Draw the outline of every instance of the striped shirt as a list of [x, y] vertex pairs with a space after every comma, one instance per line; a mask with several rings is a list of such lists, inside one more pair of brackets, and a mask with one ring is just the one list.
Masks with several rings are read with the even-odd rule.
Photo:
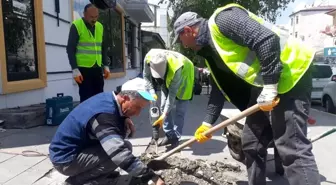
[[124, 170], [132, 176], [140, 178], [142, 182], [147, 182], [154, 177], [155, 177], [155, 173], [143, 163], [136, 157], [132, 153], [131, 146], [125, 142], [126, 133], [127, 129], [124, 123], [125, 118], [120, 119], [120, 115], [117, 115], [105, 113], [102, 113], [95, 116], [95, 119], [89, 122], [90, 127], [90, 132], [94, 138], [98, 139], [103, 148], [112, 161], [119, 167]]

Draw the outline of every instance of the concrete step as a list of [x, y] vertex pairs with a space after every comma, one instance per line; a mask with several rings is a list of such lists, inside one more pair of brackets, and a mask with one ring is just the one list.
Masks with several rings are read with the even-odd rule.
[[[46, 117], [45, 115], [46, 111], [45, 108], [46, 104], [42, 103], [44, 104], [38, 104], [27, 106], [12, 108], [4, 109], [0, 109], [0, 120], [3, 120], [3, 123], [1, 123], [2, 127], [6, 129], [26, 129], [43, 125], [45, 125], [45, 121]], [[80, 103], [78, 102], [74, 102], [74, 107], [78, 105]]]

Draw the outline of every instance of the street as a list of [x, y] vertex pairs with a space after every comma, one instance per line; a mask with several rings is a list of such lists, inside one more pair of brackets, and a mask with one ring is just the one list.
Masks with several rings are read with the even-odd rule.
[[[32, 157], [25, 157], [19, 154], [26, 150], [31, 150], [40, 152], [44, 154], [48, 154], [48, 145], [57, 127], [42, 126], [36, 128], [24, 130], [10, 130], [0, 133], [0, 184], [5, 185], [52, 184], [54, 185], [60, 183], [66, 178], [53, 170], [49, 160], [46, 156]], [[226, 163], [233, 163], [241, 166], [242, 172], [232, 174], [240, 180], [236, 184], [242, 185], [246, 185], [247, 178], [245, 168], [242, 164], [233, 160], [229, 153], [227, 146], [226, 139], [221, 136], [221, 131], [214, 135], [212, 140], [204, 144], [195, 143], [190, 147], [185, 148], [180, 155], [189, 159], [203, 159], [213, 161], [222, 161]], [[335, 156], [336, 150], [333, 143], [336, 139], [336, 134], [329, 136], [314, 143], [314, 150], [322, 178], [322, 185], [329, 185], [336, 184], [336, 178], [334, 174], [336, 170], [336, 166], [332, 165], [336, 163]], [[194, 100], [190, 104], [189, 109], [187, 112], [183, 136], [183, 140], [193, 137], [194, 132], [199, 125], [205, 114], [204, 113], [208, 96], [195, 96]], [[136, 126], [136, 137], [130, 140], [133, 145], [133, 151], [134, 155], [138, 156], [143, 153], [150, 139], [151, 133], [150, 125], [148, 122], [148, 109], [142, 111], [140, 116], [134, 118], [133, 120]], [[317, 120], [316, 124], [310, 127], [311, 130], [309, 134], [310, 137], [320, 133], [335, 126], [336, 122], [336, 117], [326, 113], [322, 113], [326, 115], [321, 119]], [[273, 161], [268, 161], [268, 185], [287, 185], [286, 179], [275, 175]], [[313, 117], [320, 113], [315, 110], [311, 112]], [[272, 159], [272, 150], [269, 150], [270, 159]], [[12, 154], [4, 154], [3, 152], [14, 153]]]

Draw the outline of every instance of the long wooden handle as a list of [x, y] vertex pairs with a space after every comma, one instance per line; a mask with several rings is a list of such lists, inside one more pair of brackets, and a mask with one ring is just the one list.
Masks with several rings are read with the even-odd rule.
[[[205, 135], [209, 135], [231, 124], [236, 122], [241, 119], [250, 115], [260, 110], [259, 105], [257, 104], [253, 106], [230, 118], [213, 127], [205, 132], [204, 133]], [[173, 149], [164, 154], [159, 157], [158, 157], [153, 160], [163, 160], [167, 158], [175, 153], [180, 151], [181, 150], [197, 141], [195, 137], [192, 138]]]

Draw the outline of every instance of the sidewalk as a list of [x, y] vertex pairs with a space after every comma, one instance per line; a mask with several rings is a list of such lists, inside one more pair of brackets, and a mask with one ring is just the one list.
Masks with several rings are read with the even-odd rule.
[[[25, 157], [21, 155], [7, 154], [0, 153], [0, 185], [27, 185], [31, 184], [40, 185], [54, 185], [59, 184], [66, 178], [56, 172], [48, 173], [53, 170], [49, 160], [46, 156], [38, 157]], [[0, 133], [0, 151], [19, 153], [25, 150], [32, 150], [40, 152], [44, 154], [48, 154], [48, 149], [49, 143], [57, 127], [44, 126], [26, 130], [10, 130]], [[215, 134], [212, 140], [202, 145], [197, 143], [188, 148], [184, 149], [181, 153], [182, 157], [193, 159], [218, 160], [233, 163], [238, 163], [231, 158], [226, 145], [226, 139], [221, 136], [221, 131]], [[336, 161], [335, 157], [336, 151], [335, 147], [336, 134], [327, 137], [314, 143], [314, 150], [318, 164], [322, 179], [322, 185], [329, 185], [336, 184], [336, 177], [334, 174], [336, 170]], [[196, 96], [190, 104], [186, 117], [183, 139], [191, 138], [204, 117], [208, 96]], [[144, 109], [139, 117], [135, 117], [132, 121], [136, 124], [137, 131], [134, 138], [130, 140], [132, 142], [134, 154], [138, 155], [144, 151], [150, 141], [151, 133], [151, 127], [148, 121], [148, 109]], [[323, 119], [317, 120], [316, 126], [312, 126], [309, 135], [316, 135], [336, 125], [336, 116], [327, 114]], [[288, 185], [288, 182], [283, 178], [275, 175], [273, 161], [268, 161], [268, 185]], [[244, 172], [237, 175], [240, 180], [237, 185], [247, 185], [245, 167], [240, 164]], [[314, 110], [311, 115], [318, 114]]]

